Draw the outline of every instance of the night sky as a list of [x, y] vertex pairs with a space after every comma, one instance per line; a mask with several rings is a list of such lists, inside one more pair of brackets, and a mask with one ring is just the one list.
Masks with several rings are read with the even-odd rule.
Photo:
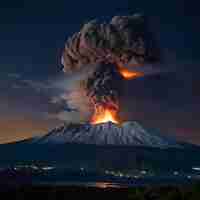
[[109, 20], [112, 16], [133, 14], [138, 12], [143, 14], [148, 18], [150, 29], [155, 35], [161, 50], [162, 61], [160, 65], [164, 70], [170, 72], [147, 77], [140, 78], [136, 80], [129, 81], [127, 85], [131, 84], [131, 88], [127, 86], [124, 95], [131, 96], [131, 102], [124, 102], [122, 117], [126, 120], [138, 120], [146, 126], [160, 129], [163, 134], [174, 136], [179, 140], [200, 144], [200, 109], [199, 105], [200, 99], [200, 92], [199, 88], [200, 82], [200, 53], [199, 48], [200, 46], [199, 5], [195, 5], [195, 2], [185, 0], [161, 1], [129, 0], [119, 0], [83, 1], [77, 0], [69, 1], [65, 0], [49, 1], [21, 1], [6, 1], [0, 4], [0, 64], [1, 68], [0, 75], [0, 143], [9, 142], [43, 134], [52, 128], [58, 126], [64, 122], [65, 114], [68, 110], [65, 102], [59, 100], [59, 96], [63, 94], [64, 84], [60, 59], [65, 40], [69, 36], [78, 31], [83, 24], [92, 19], [97, 18], [100, 20]]

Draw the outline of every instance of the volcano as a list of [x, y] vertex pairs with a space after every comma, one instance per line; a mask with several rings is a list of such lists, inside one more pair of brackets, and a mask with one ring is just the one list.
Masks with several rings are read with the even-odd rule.
[[65, 124], [64, 125], [54, 129], [44, 136], [40, 138], [34, 140], [34, 143], [43, 144], [63, 144], [67, 143], [82, 144], [90, 144], [99, 145], [104, 146], [102, 145], [123, 146], [141, 146], [152, 147], [167, 148], [174, 147], [179, 148], [182, 146], [174, 140], [163, 136], [155, 130], [146, 129], [137, 122], [135, 121], [131, 121], [125, 122], [119, 125], [110, 121], [108, 122], [92, 125], [90, 123], [74, 124], [73, 123]]

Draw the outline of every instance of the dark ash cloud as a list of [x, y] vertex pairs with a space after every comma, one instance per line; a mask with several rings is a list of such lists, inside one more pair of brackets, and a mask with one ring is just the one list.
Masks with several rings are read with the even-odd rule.
[[68, 72], [74, 70], [79, 69], [90, 64], [105, 62], [117, 64], [125, 65], [129, 64], [135, 66], [140, 66], [150, 62], [151, 63], [159, 59], [159, 52], [151, 33], [149, 32], [146, 20], [143, 16], [137, 14], [130, 16], [117, 16], [113, 17], [110, 23], [99, 23], [94, 20], [89, 22], [83, 26], [80, 32], [76, 33], [71, 37], [67, 41], [65, 45], [62, 58], [62, 63], [64, 66], [64, 71]]

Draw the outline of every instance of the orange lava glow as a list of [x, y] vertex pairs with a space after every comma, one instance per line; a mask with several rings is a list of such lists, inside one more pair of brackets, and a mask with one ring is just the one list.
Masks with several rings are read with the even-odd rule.
[[119, 72], [124, 79], [129, 80], [140, 77], [144, 75], [142, 72], [131, 71], [127, 69], [124, 67], [118, 65]]
[[94, 114], [91, 120], [91, 124], [98, 124], [108, 122], [110, 121], [111, 122], [118, 124], [119, 122], [117, 115], [117, 110], [109, 108], [108, 107], [104, 108], [103, 107], [97, 110], [99, 111], [94, 113], [96, 114]]

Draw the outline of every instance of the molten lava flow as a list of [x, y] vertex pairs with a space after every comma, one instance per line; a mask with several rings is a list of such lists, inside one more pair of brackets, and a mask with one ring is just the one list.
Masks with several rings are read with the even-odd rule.
[[106, 107], [104, 107], [100, 106], [95, 112], [91, 120], [91, 124], [96, 124], [108, 122], [112, 122], [118, 124], [119, 122], [117, 115], [118, 110], [112, 108]]
[[126, 68], [119, 65], [118, 66], [119, 72], [122, 76], [124, 79], [129, 80], [143, 76], [143, 73], [141, 72], [131, 71]]

